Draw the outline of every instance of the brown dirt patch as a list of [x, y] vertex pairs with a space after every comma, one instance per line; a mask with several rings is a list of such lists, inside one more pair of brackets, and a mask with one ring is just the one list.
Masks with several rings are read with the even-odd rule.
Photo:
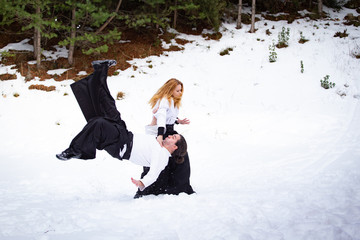
[[[182, 39], [176, 39], [176, 35], [171, 33], [166, 33], [158, 37], [158, 34], [149, 32], [143, 33], [132, 31], [124, 31], [122, 34], [121, 42], [110, 45], [107, 53], [89, 56], [83, 54], [80, 47], [75, 50], [73, 67], [68, 64], [67, 58], [61, 58], [54, 60], [41, 62], [41, 68], [37, 69], [36, 64], [29, 64], [28, 62], [34, 60], [33, 53], [28, 51], [18, 51], [10, 50], [11, 56], [3, 57], [1, 63], [7, 65], [14, 65], [21, 75], [24, 76], [26, 81], [30, 81], [37, 77], [42, 81], [53, 78], [57, 81], [62, 81], [68, 79], [80, 80], [83, 76], [76, 75], [81, 71], [85, 71], [90, 74], [93, 70], [91, 62], [95, 60], [111, 59], [115, 59], [117, 62], [116, 68], [109, 68], [109, 75], [113, 75], [115, 70], [124, 70], [132, 66], [127, 61], [137, 58], [143, 58], [154, 55], [159, 56], [168, 51], [181, 51], [183, 48], [172, 44], [169, 49], [163, 49], [161, 46], [161, 39], [169, 43], [171, 39], [175, 39], [177, 44], [183, 45], [189, 42], [189, 41]], [[19, 42], [25, 38], [25, 35], [13, 34], [8, 33], [0, 39], [0, 47], [3, 47], [10, 43], [14, 43]], [[61, 75], [50, 75], [46, 72], [50, 70], [59, 69], [69, 69]], [[41, 46], [47, 50], [53, 50], [53, 46]], [[7, 80], [8, 76], [0, 75], [0, 80]]]
[[46, 91], [48, 92], [56, 90], [56, 87], [54, 86], [45, 86], [41, 84], [36, 84], [34, 85], [35, 84], [29, 86], [30, 91], [31, 90], [34, 89], [39, 90]]
[[17, 78], [16, 74], [1, 74], [0, 76], [0, 80], [13, 80], [17, 79]]

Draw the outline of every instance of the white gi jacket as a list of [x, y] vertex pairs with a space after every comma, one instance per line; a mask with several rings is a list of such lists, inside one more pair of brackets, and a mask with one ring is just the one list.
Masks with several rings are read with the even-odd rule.
[[157, 125], [152, 126], [148, 124], [145, 128], [145, 133], [153, 135], [157, 135], [159, 126], [160, 127], [164, 127], [164, 128], [166, 132], [166, 126], [167, 124], [171, 125], [174, 124], [177, 119], [179, 112], [179, 108], [175, 107], [173, 99], [171, 99], [171, 103], [169, 105], [169, 102], [167, 98], [163, 98], [157, 102], [154, 107], [153, 110], [159, 108], [153, 116], [157, 119]]

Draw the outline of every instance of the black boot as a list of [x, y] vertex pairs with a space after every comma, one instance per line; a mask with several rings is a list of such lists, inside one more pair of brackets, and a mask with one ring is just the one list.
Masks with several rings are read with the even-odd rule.
[[108, 66], [109, 67], [114, 66], [118, 63], [117, 62], [116, 60], [95, 60], [97, 61], [93, 61], [92, 63], [93, 67], [94, 65], [103, 64], [107, 64]]
[[142, 198], [144, 195], [139, 191], [141, 190], [138, 190], [133, 198], [135, 199]]
[[73, 150], [74, 149], [69, 148], [67, 149], [61, 153], [60, 154], [56, 154], [56, 157], [60, 160], [66, 161], [71, 159], [72, 158], [80, 159], [79, 158], [81, 157], [81, 153], [78, 153]]

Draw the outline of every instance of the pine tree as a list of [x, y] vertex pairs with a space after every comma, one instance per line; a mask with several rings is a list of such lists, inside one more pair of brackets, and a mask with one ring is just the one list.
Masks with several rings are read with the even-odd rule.
[[112, 44], [115, 40], [119, 40], [121, 37], [121, 33], [115, 28], [113, 28], [104, 33], [103, 31], [114, 18], [116, 16], [122, 1], [120, 0], [117, 5], [116, 9], [112, 12], [105, 6], [101, 0], [92, 0], [94, 1], [86, 0], [81, 2], [74, 0], [68, 0], [64, 3], [62, 3], [62, 10], [70, 17], [62, 19], [62, 24], [65, 30], [64, 34], [65, 36], [63, 40], [58, 43], [61, 45], [69, 47], [68, 57], [68, 61], [70, 65], [74, 64], [74, 50], [77, 45], [82, 45], [82, 53], [89, 55], [97, 53], [107, 52], [109, 48], [108, 44]]
[[60, 25], [51, 14], [52, 1], [48, 0], [14, 0], [12, 1], [2, 1], [1, 3], [3, 20], [2, 25], [8, 25], [14, 22], [17, 22], [23, 26], [21, 29], [22, 32], [33, 31], [34, 39], [34, 57], [36, 60], [38, 70], [41, 66], [41, 41], [43, 37], [49, 39], [58, 36], [53, 30], [59, 28]]

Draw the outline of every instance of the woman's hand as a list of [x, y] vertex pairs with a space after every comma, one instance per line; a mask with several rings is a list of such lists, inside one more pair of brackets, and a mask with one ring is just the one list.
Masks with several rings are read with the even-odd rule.
[[177, 122], [180, 124], [190, 124], [190, 120], [186, 118], [184, 119], [177, 119]]
[[154, 126], [157, 125], [157, 119], [153, 116], [152, 120], [150, 124], [150, 126]]
[[159, 106], [155, 108], [154, 108], [152, 112], [153, 112], [154, 115], [158, 110], [159, 108]]
[[160, 145], [162, 148], [163, 146], [163, 135], [158, 135], [156, 139]]

